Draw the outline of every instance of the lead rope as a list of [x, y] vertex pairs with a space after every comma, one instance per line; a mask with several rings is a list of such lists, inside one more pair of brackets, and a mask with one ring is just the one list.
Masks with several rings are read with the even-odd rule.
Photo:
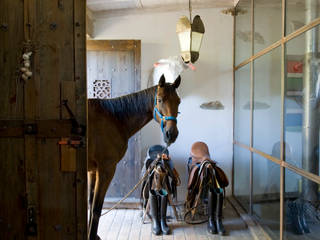
[[[146, 178], [153, 169], [153, 167], [150, 167], [146, 172], [144, 175], [132, 189], [120, 200], [116, 203], [108, 210], [104, 213], [100, 215], [100, 217], [105, 215], [107, 214], [114, 209], [130, 196], [137, 188]], [[161, 154], [161, 158], [158, 158], [155, 162], [154, 160], [153, 166], [154, 166], [161, 160], [163, 160], [162, 154], [166, 151], [169, 146], [168, 143], [164, 149]]]

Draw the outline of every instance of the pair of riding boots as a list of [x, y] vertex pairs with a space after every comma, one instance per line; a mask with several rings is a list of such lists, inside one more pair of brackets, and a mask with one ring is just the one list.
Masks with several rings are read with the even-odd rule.
[[150, 214], [152, 219], [152, 223], [151, 228], [152, 226], [152, 232], [156, 235], [158, 235], [162, 233], [168, 235], [166, 234], [170, 234], [170, 229], [167, 224], [166, 219], [167, 208], [168, 196], [164, 191], [160, 191], [159, 194], [156, 194], [155, 191], [151, 190], [149, 195], [150, 207]]
[[219, 189], [210, 189], [208, 192], [208, 224], [207, 228], [209, 233], [214, 234], [225, 235], [225, 230], [222, 222], [222, 218], [223, 214], [222, 215], [223, 203], [223, 193], [222, 189], [217, 188]]

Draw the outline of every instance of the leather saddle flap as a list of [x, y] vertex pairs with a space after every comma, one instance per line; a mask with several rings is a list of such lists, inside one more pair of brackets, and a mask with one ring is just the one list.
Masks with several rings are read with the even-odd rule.
[[190, 189], [192, 188], [192, 185], [193, 187], [197, 179], [197, 177], [194, 177], [198, 175], [199, 168], [197, 166], [193, 166], [190, 171], [188, 180], [188, 184], [187, 188]]
[[229, 181], [225, 173], [222, 169], [215, 165], [214, 167], [216, 175], [217, 180], [222, 188], [224, 188], [228, 186], [229, 185]]

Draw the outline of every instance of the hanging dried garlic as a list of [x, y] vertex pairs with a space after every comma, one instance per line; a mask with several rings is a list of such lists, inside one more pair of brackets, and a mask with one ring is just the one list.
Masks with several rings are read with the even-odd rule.
[[20, 68], [20, 70], [22, 73], [22, 79], [26, 81], [27, 80], [32, 76], [32, 72], [30, 71], [31, 61], [30, 63], [30, 58], [32, 54], [32, 52], [27, 52], [22, 55], [23, 61], [23, 67]]

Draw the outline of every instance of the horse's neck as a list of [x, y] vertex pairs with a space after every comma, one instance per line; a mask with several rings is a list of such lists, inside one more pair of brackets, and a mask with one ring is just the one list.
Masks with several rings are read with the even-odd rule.
[[[145, 95], [143, 102], [136, 102], [132, 101], [132, 105], [135, 106], [133, 105], [139, 104], [139, 111], [130, 111], [130, 115], [122, 120], [122, 124], [124, 125], [125, 129], [126, 132], [127, 130], [127, 136], [130, 137], [140, 130], [143, 127], [149, 122], [152, 120], [153, 116], [154, 100], [156, 90], [156, 86], [151, 88], [147, 89], [146, 88], [147, 94], [143, 93], [143, 91], [136, 93], [137, 94], [145, 94]], [[135, 98], [138, 99], [140, 98]]]

